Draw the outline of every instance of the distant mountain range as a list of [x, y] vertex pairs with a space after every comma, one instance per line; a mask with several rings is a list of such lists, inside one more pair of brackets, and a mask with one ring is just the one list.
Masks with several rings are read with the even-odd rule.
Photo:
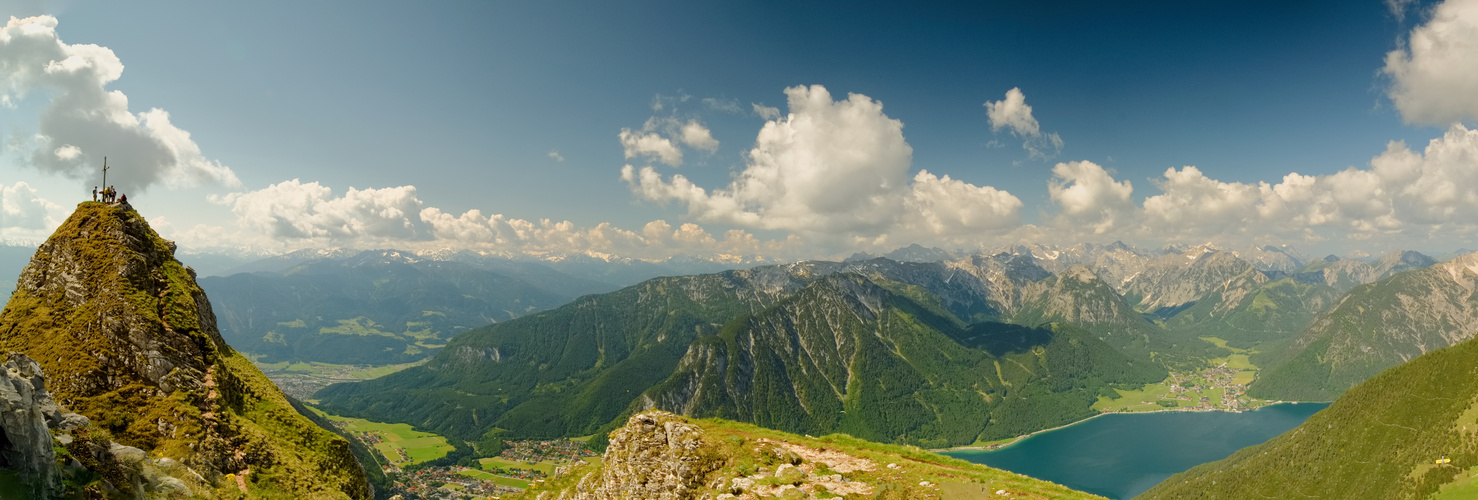
[[1298, 400], [1331, 400], [1345, 390], [1385, 369], [1416, 358], [1423, 354], [1471, 339], [1478, 330], [1478, 254], [1471, 254], [1444, 263], [1409, 272], [1396, 274], [1380, 281], [1355, 288], [1335, 307], [1294, 339], [1289, 349], [1268, 358], [1273, 364], [1248, 390], [1257, 397]]
[[[48, 471], [67, 461], [45, 456], [46, 449], [90, 462], [66, 467], [66, 488], [102, 491], [100, 480], [140, 495], [162, 483], [230, 492], [249, 471], [259, 494], [367, 498], [385, 478], [356, 466], [354, 455], [368, 453], [329, 431], [270, 383], [240, 351], [276, 359], [377, 365], [429, 358], [428, 362], [378, 379], [331, 386], [317, 393], [326, 410], [388, 422], [408, 422], [480, 448], [511, 438], [591, 436], [593, 444], [624, 435], [611, 457], [632, 458], [624, 447], [668, 424], [699, 429], [674, 417], [637, 417], [635, 427], [611, 434], [627, 417], [650, 409], [733, 420], [809, 435], [843, 433], [869, 440], [942, 448], [1013, 436], [1090, 417], [1098, 396], [1166, 379], [1168, 369], [1196, 368], [1225, 352], [1219, 341], [1245, 346], [1262, 369], [1249, 392], [1260, 398], [1336, 401], [1299, 428], [1262, 445], [1173, 477], [1146, 494], [1146, 498], [1423, 498], [1478, 490], [1478, 253], [1441, 262], [1416, 252], [1395, 252], [1372, 259], [1308, 258], [1283, 246], [1227, 250], [1204, 244], [1145, 251], [1125, 245], [1019, 246], [989, 253], [961, 254], [914, 245], [885, 255], [724, 269], [738, 264], [676, 259], [658, 263], [596, 256], [514, 259], [463, 252], [305, 251], [252, 262], [230, 276], [200, 279], [131, 207], [86, 202], [32, 255], [0, 317], [0, 341], [14, 370], [45, 370], [56, 398], [86, 417], [52, 448], [47, 427], [36, 449]], [[142, 454], [132, 473], [100, 462], [92, 446], [118, 452]], [[642, 482], [614, 460], [596, 468], [605, 479]], [[736, 476], [710, 476], [695, 474], [705, 488], [733, 493]], [[715, 445], [742, 462], [750, 445], [726, 438]], [[145, 473], [171, 464], [174, 481]], [[710, 423], [721, 434], [744, 426]]]
[[0, 245], [0, 295], [8, 297], [15, 288], [15, 281], [12, 277], [18, 277], [23, 269], [29, 262], [37, 248], [33, 246], [20, 246]]
[[[299, 263], [279, 273], [262, 272], [203, 278], [200, 285], [215, 299], [218, 322], [226, 341], [240, 350], [264, 356], [263, 361], [313, 361], [341, 364], [391, 364], [420, 360], [439, 349], [454, 335], [469, 328], [507, 319], [566, 303], [571, 297], [521, 280], [457, 262], [428, 261], [394, 251], [364, 252], [344, 259], [320, 259]], [[601, 288], [566, 277], [562, 280], [541, 281], [562, 292], [572, 287]]]
[[[653, 280], [461, 334], [425, 365], [372, 381], [328, 387], [317, 396], [329, 407], [350, 414], [405, 421], [475, 442], [496, 431], [531, 437], [603, 434], [627, 414], [649, 408], [740, 420], [803, 433], [845, 432], [871, 439], [943, 446], [1017, 434], [1087, 416], [1098, 392], [1116, 385], [1133, 386], [1162, 379], [1165, 367], [1194, 368], [1225, 351], [1196, 337], [1216, 336], [1234, 344], [1282, 346], [1340, 300], [1342, 289], [1430, 264], [1433, 260], [1413, 252], [1395, 253], [1370, 262], [1323, 258], [1306, 265], [1297, 254], [1273, 247], [1238, 253], [1203, 245], [1150, 253], [1117, 244], [1056, 249], [1029, 247], [920, 263], [856, 256], [846, 262], [809, 262]], [[944, 255], [921, 248], [907, 248], [909, 256]]]
[[[371, 381], [331, 386], [317, 395], [326, 408], [376, 419], [406, 421], [468, 440], [487, 439], [490, 431], [530, 437], [604, 434], [628, 414], [649, 407], [750, 421], [784, 430], [813, 433], [847, 432], [865, 438], [938, 446], [962, 444], [1058, 425], [1091, 415], [1090, 404], [1112, 385], [1136, 386], [1164, 379], [1165, 369], [1143, 357], [1125, 355], [1112, 346], [1139, 343], [1138, 337], [1080, 330], [1065, 321], [1115, 309], [1101, 299], [1119, 300], [1113, 293], [1086, 293], [1069, 302], [1032, 289], [1049, 289], [1064, 281], [1022, 258], [1003, 256], [959, 263], [900, 263], [885, 259], [846, 263], [812, 262], [652, 280], [612, 293], [585, 297], [567, 305], [461, 334], [427, 364]], [[1064, 321], [1052, 327], [1031, 328], [990, 321], [1028, 311], [1036, 318]], [[1125, 320], [1149, 324], [1131, 313]]]
[[453, 250], [416, 252], [385, 249], [369, 251], [331, 248], [327, 249], [306, 249], [250, 261], [219, 272], [221, 276], [263, 272], [282, 273], [306, 263], [322, 261], [338, 261], [391, 253], [420, 261], [453, 262], [465, 264], [519, 278], [553, 279], [550, 287], [573, 286], [556, 292], [574, 296], [582, 294], [613, 290], [659, 276], [675, 276], [708, 273], [762, 264], [764, 261], [720, 261], [678, 256], [659, 261], [580, 254], [509, 257], [505, 255]]
[[722, 268], [714, 263], [675, 260], [664, 263], [572, 257], [549, 261], [514, 260], [459, 251], [424, 255], [392, 250], [350, 252], [339, 250], [305, 250], [252, 262], [235, 268], [233, 274], [203, 278], [200, 285], [214, 297], [223, 336], [238, 349], [263, 356], [262, 361], [311, 361], [340, 364], [396, 364], [423, 359], [441, 348], [452, 336], [472, 328], [561, 305], [579, 296], [612, 291], [624, 285], [659, 275]]

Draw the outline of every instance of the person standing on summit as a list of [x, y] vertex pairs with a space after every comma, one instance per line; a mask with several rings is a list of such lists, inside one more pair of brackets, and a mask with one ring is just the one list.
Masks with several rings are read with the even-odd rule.
[[94, 186], [92, 193], [93, 201], [96, 202], [98, 201], [98, 187]]

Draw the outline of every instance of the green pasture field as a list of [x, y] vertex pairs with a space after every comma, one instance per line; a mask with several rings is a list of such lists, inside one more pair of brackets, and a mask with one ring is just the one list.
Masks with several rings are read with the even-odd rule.
[[1118, 399], [1111, 399], [1104, 396], [1099, 396], [1098, 401], [1091, 407], [1095, 410], [1102, 411], [1111, 409], [1117, 411], [1158, 411], [1166, 409], [1156, 403], [1164, 396], [1170, 393], [1170, 388], [1166, 383], [1148, 384], [1139, 390], [1130, 390], [1114, 389], [1122, 396]]
[[505, 459], [500, 457], [480, 458], [479, 462], [484, 469], [495, 467], [506, 469], [538, 470], [550, 476], [554, 474], [555, 468], [559, 466], [559, 463], [548, 461], [544, 461], [534, 464], [530, 464], [525, 462]]
[[488, 472], [477, 470], [466, 470], [458, 472], [458, 474], [477, 479], [493, 482], [496, 484], [524, 489], [528, 488], [531, 482], [519, 479], [500, 476]]
[[[286, 374], [328, 376], [333, 375], [336, 379], [353, 380], [366, 380], [376, 378], [403, 370], [424, 363], [424, 360], [415, 362], [389, 365], [345, 365], [315, 362], [290, 362], [264, 363], [253, 359], [253, 363], [266, 374]], [[249, 356], [255, 358], [260, 356]]]
[[[398, 423], [381, 423], [355, 418], [332, 415], [313, 408], [315, 412], [328, 419], [344, 423], [344, 430], [367, 432], [381, 436], [383, 441], [375, 445], [376, 449], [392, 463], [403, 466], [426, 462], [443, 457], [455, 449], [442, 436], [432, 433], [414, 430], [410, 425]], [[410, 461], [401, 461], [398, 450], [406, 450]]]

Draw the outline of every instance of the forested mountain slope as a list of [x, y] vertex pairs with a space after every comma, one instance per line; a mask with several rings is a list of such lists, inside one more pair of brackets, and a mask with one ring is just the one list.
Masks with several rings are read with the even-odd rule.
[[1285, 357], [1281, 358], [1250, 387], [1250, 393], [1256, 397], [1298, 400], [1330, 400], [1348, 388], [1386, 368], [1414, 359], [1425, 353], [1471, 339], [1478, 330], [1478, 254], [1470, 254], [1442, 264], [1395, 275], [1385, 280], [1354, 289], [1334, 308], [1297, 337]]
[[947, 313], [894, 294], [857, 274], [837, 274], [820, 279], [763, 313], [729, 323], [719, 334], [694, 342], [669, 380], [645, 393], [639, 406], [752, 422], [765, 427], [810, 434], [840, 432], [875, 441], [906, 441], [936, 448], [1013, 435], [1047, 426], [1058, 425], [1091, 415], [1089, 407], [1108, 383], [1141, 384], [1163, 379], [1164, 371], [1146, 361], [1134, 362], [1097, 339], [1065, 327], [1036, 329], [996, 323], [981, 323], [967, 327]]
[[[1137, 385], [1162, 379], [1166, 373], [1146, 360], [1126, 357], [1091, 334], [1063, 328], [1036, 329], [987, 324], [970, 326], [960, 317], [995, 318], [995, 312], [1023, 302], [1009, 284], [971, 278], [978, 275], [935, 264], [910, 264], [880, 259], [849, 263], [805, 263], [654, 280], [613, 293], [583, 298], [567, 306], [462, 334], [428, 364], [372, 381], [332, 386], [318, 394], [326, 406], [342, 412], [411, 423], [473, 441], [496, 429], [532, 436], [603, 434], [621, 415], [664, 400], [698, 414], [724, 414], [797, 430], [834, 431], [843, 428], [882, 440], [966, 444], [985, 432], [987, 420], [978, 410], [1001, 407], [1000, 433], [1023, 432], [1087, 416], [1098, 390], [1111, 383]], [[707, 393], [730, 392], [730, 398], [696, 402], [676, 388], [697, 376], [695, 361], [709, 355], [744, 360], [727, 366], [740, 371], [752, 363], [766, 385], [712, 387]], [[872, 397], [878, 405], [901, 394], [917, 394], [939, 408], [915, 408], [896, 424], [861, 413], [843, 418], [840, 409]], [[804, 379], [811, 383], [824, 371], [832, 382], [807, 389], [803, 405], [816, 404], [804, 417], [754, 411], [796, 387], [781, 382]], [[1046, 396], [1028, 399], [1046, 414], [1027, 422], [1003, 417], [1013, 411], [1011, 398], [1029, 393]], [[890, 392], [873, 394], [880, 377], [906, 374], [908, 378], [885, 384]], [[1021, 341], [1020, 351], [992, 352], [982, 347], [1011, 345]], [[814, 348], [832, 344], [830, 352], [798, 350], [801, 343]], [[1113, 307], [1099, 304], [1073, 303], [1091, 311]], [[720, 345], [736, 347], [721, 354], [708, 350]], [[1048, 287], [1018, 274], [1021, 283]], [[1056, 279], [1038, 267], [1042, 280]]]

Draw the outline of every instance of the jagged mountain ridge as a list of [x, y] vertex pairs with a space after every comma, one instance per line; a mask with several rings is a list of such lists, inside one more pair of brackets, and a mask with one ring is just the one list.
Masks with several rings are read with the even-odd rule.
[[[410, 361], [430, 355], [442, 341], [458, 331], [561, 303], [532, 288], [567, 297], [609, 291], [616, 285], [574, 277], [551, 266], [574, 266], [601, 280], [620, 275], [633, 279], [662, 273], [684, 263], [699, 267], [720, 265], [706, 261], [673, 259], [662, 263], [594, 256], [547, 256], [532, 260], [462, 251], [411, 252], [384, 250], [357, 252], [331, 249], [305, 250], [263, 260], [242, 269], [257, 269], [256, 276], [210, 277], [201, 282], [221, 299], [222, 327], [230, 342], [252, 353], [268, 355], [267, 361], [285, 359], [338, 363], [388, 363]], [[993, 317], [1019, 323], [1054, 321], [1113, 323], [1142, 331], [1148, 325], [1130, 317], [1144, 313], [1174, 330], [1207, 332], [1242, 346], [1293, 335], [1329, 305], [1339, 290], [1403, 268], [1389, 264], [1415, 252], [1388, 255], [1375, 265], [1355, 260], [1319, 261], [1291, 274], [1263, 261], [1302, 258], [1290, 249], [1272, 246], [1225, 252], [1210, 245], [1171, 247], [1154, 254], [1117, 242], [1106, 245], [1082, 244], [1064, 248], [1041, 245], [1010, 247], [1007, 252], [962, 256], [913, 244], [890, 253], [890, 260], [912, 263], [936, 262], [977, 275], [996, 310], [975, 318]], [[1094, 299], [1100, 311], [1078, 319], [1072, 311], [1032, 311], [1025, 303], [1043, 303], [1042, 295], [1055, 292], [1042, 280], [1050, 274], [1063, 275], [1079, 264], [1087, 268], [1117, 293], [1130, 297], [1127, 310], [1108, 298]], [[437, 307], [428, 288], [457, 288], [443, 281], [402, 289], [405, 273], [393, 273], [395, 263], [415, 267], [468, 265], [489, 284], [507, 276], [515, 285], [491, 287], [521, 292], [442, 294], [463, 307]], [[422, 303], [420, 307], [383, 307], [356, 292], [391, 285], [397, 300]], [[853, 264], [873, 259], [859, 253], [845, 263]], [[424, 272], [416, 279], [437, 281], [436, 273]], [[351, 284], [345, 276], [352, 268], [359, 279]], [[1279, 281], [1290, 280], [1304, 284], [1289, 287]], [[1024, 280], [1006, 276], [1011, 273], [1027, 276]], [[1140, 334], [1140, 345], [1153, 337]], [[1194, 306], [1194, 313], [1175, 317]], [[1333, 292], [1316, 283], [1323, 279]]]
[[1412, 360], [1425, 353], [1471, 339], [1478, 330], [1478, 254], [1470, 254], [1445, 263], [1392, 276], [1384, 280], [1356, 288], [1343, 298], [1338, 305], [1297, 336], [1287, 352], [1248, 389], [1256, 397], [1303, 400], [1330, 400], [1347, 389], [1384, 369]]
[[1198, 336], [1215, 336], [1242, 347], [1290, 338], [1308, 326], [1318, 315], [1332, 307], [1349, 289], [1406, 271], [1431, 265], [1434, 261], [1421, 253], [1406, 251], [1388, 253], [1371, 262], [1333, 257], [1302, 264], [1304, 257], [1287, 247], [1257, 247], [1236, 251], [1221, 250], [1212, 245], [1168, 247], [1157, 255], [1121, 244], [1105, 245], [1082, 244], [1063, 249], [1041, 246], [1014, 248], [1016, 255], [1030, 255], [1046, 269], [1060, 274], [1075, 264], [1087, 267], [1122, 294], [1134, 310], [1147, 314], [1168, 329]]
[[219, 336], [208, 299], [196, 283], [192, 272], [173, 258], [174, 244], [160, 238], [130, 206], [83, 202], [39, 249], [19, 278], [16, 289], [0, 316], [0, 349], [22, 352], [39, 362], [52, 381], [52, 390], [58, 400], [86, 417], [120, 443], [187, 464], [217, 487], [237, 489], [224, 481], [227, 474], [250, 473], [252, 489], [307, 498], [368, 498], [371, 493], [363, 472], [344, 439], [318, 427], [294, 410], [279, 390]]

